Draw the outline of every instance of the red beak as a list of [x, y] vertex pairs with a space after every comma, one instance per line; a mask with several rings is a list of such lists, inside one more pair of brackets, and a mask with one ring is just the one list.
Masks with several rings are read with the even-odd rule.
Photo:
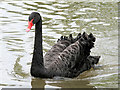
[[29, 22], [28, 20], [28, 27], [26, 31], [27, 32], [29, 32], [31, 29], [33, 25], [33, 19]]

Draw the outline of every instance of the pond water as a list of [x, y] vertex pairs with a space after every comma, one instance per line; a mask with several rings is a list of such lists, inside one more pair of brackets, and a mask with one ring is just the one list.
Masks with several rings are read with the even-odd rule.
[[[0, 1], [0, 74], [0, 88], [37, 88], [109, 88], [118, 88], [118, 33], [118, 3], [116, 2], [76, 2], [63, 0], [55, 1], [40, 0], [38, 1], [6, 1], [2, 0], [4, 1]], [[92, 32], [97, 39], [95, 43], [95, 48], [92, 49], [92, 55], [101, 55], [100, 61], [98, 65], [103, 66], [95, 70], [92, 69], [81, 74], [78, 77], [71, 79], [66, 78], [62, 80], [46, 79], [35, 78], [30, 75], [31, 60], [32, 60], [34, 40], [34, 26], [28, 34], [26, 30], [28, 23], [28, 18], [29, 14], [34, 11], [38, 12], [41, 14], [43, 21], [43, 43], [44, 55], [51, 47], [51, 46], [55, 44], [58, 38], [62, 35], [66, 35], [73, 34], [74, 37], [77, 33], [86, 31], [88, 33]]]

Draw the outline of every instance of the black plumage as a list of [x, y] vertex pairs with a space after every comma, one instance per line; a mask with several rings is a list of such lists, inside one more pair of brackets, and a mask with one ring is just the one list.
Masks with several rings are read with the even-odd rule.
[[91, 56], [90, 53], [91, 48], [94, 47], [95, 38], [91, 32], [89, 35], [85, 32], [83, 34], [79, 33], [74, 39], [72, 36], [72, 34], [71, 33], [68, 37], [66, 36], [62, 36], [58, 39], [56, 44], [49, 50], [43, 58], [42, 41], [42, 19], [39, 13], [35, 12], [34, 12], [29, 15], [29, 20], [30, 22], [33, 18], [33, 22], [32, 23], [36, 25], [35, 28], [35, 38], [34, 47], [32, 63], [31, 68], [31, 75], [35, 77], [46, 78], [52, 78], [55, 76], [67, 77], [72, 78], [77, 76], [81, 73], [92, 68], [91, 67], [95, 66], [93, 65], [98, 63], [100, 56]]

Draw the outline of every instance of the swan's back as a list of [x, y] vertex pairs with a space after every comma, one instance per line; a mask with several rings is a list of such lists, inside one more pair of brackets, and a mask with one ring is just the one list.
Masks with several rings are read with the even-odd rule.
[[60, 53], [64, 51], [68, 46], [77, 41], [81, 34], [79, 33], [77, 37], [75, 38], [72, 37], [72, 34], [69, 35], [69, 37], [63, 36], [60, 37], [60, 39], [58, 39], [57, 43], [45, 54], [44, 59], [44, 64], [46, 68], [50, 66], [48, 65], [52, 65], [50, 64], [57, 59], [55, 58], [58, 57]]
[[100, 57], [90, 56], [90, 50], [93, 46], [94, 48], [95, 37], [91, 34], [88, 35], [88, 34], [84, 32], [81, 36], [81, 34], [77, 34], [79, 35], [75, 38], [72, 38], [71, 34], [69, 37], [60, 37], [62, 38], [58, 40], [57, 44], [54, 45], [48, 52], [45, 56], [44, 58], [45, 62], [44, 62], [45, 64], [46, 69], [47, 67], [48, 73], [49, 74], [53, 76], [57, 76], [70, 77], [75, 77], [77, 76], [84, 71], [89, 70], [92, 66], [98, 62]]

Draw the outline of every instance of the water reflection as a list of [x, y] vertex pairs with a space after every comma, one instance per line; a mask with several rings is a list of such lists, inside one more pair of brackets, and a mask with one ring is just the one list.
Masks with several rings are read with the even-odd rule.
[[94, 88], [94, 86], [88, 84], [91, 83], [87, 80], [74, 79], [70, 79], [66, 80], [68, 79], [62, 80], [51, 80], [53, 79], [49, 80], [45, 79], [47, 80], [43, 79], [36, 78], [38, 79], [34, 78], [33, 78], [31, 82], [32, 88], [54, 88], [58, 89], [65, 88]]
[[20, 62], [20, 58], [24, 57], [23, 56], [19, 56], [16, 61], [14, 65], [14, 69], [13, 67], [14, 71], [14, 75], [16, 75], [23, 78], [30, 76], [29, 75], [28, 73], [23, 72], [22, 67], [22, 65], [18, 62]]
[[33, 78], [31, 82], [32, 89], [33, 88], [44, 88], [45, 84], [46, 86], [45, 80], [41, 79], [37, 78], [39, 79], [35, 78], [37, 79]]
[[[0, 75], [0, 79], [2, 82], [0, 81], [0, 86], [13, 87], [30, 87], [37, 88], [35, 87], [43, 88], [52, 86], [65, 88], [69, 87], [73, 88], [77, 87], [78, 88], [83, 87], [87, 88], [92, 88], [96, 87], [100, 88], [107, 87], [118, 87], [118, 47], [118, 22], [117, 24], [118, 16], [118, 4], [114, 2], [115, 3], [108, 2], [104, 3], [100, 2], [78, 2], [56, 1], [43, 1], [4, 1], [0, 2], [0, 21], [1, 19], [0, 26], [0, 41], [1, 49], [0, 47], [1, 52], [0, 63], [0, 72], [4, 72]], [[77, 35], [77, 33], [86, 31], [86, 32], [90, 33], [91, 32], [96, 36], [97, 40], [95, 44], [95, 48], [93, 49], [91, 54], [94, 55], [100, 55], [101, 57], [100, 62], [99, 64], [103, 66], [102, 68], [95, 70], [92, 69], [80, 75], [79, 77], [72, 79], [58, 81], [54, 80], [44, 79], [32, 78], [30, 75], [30, 70], [32, 57], [34, 38], [34, 28], [28, 33], [25, 32], [28, 22], [27, 24], [29, 14], [34, 11], [36, 11], [40, 13], [43, 19], [43, 42], [44, 54], [54, 45], [58, 38], [62, 35], [68, 35], [72, 32], [73, 36]]]

